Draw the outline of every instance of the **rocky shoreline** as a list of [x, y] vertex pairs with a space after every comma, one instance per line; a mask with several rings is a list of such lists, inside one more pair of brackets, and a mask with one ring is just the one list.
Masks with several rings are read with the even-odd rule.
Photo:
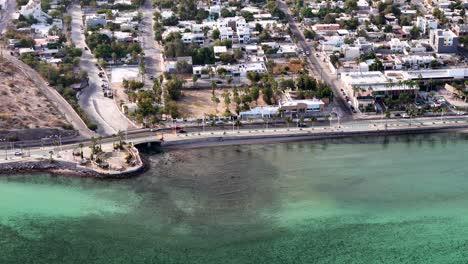
[[28, 161], [21, 161], [5, 163], [0, 163], [0, 175], [22, 174], [27, 173], [46, 173], [56, 175], [61, 175], [83, 177], [90, 177], [100, 179], [119, 179], [132, 177], [140, 174], [148, 169], [148, 163], [142, 159], [143, 165], [139, 170], [126, 173], [122, 173], [117, 175], [113, 174], [106, 174], [100, 173], [89, 168], [78, 166], [75, 163], [55, 160], [51, 162], [51, 161], [47, 159], [42, 160]]

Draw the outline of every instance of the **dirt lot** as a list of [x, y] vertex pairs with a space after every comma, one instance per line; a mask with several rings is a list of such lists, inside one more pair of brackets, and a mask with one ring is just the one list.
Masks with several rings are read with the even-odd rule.
[[296, 59], [292, 59], [285, 63], [278, 63], [274, 66], [273, 71], [274, 74], [279, 74], [283, 72], [286, 73], [290, 73], [297, 74], [299, 70], [300, 71], [303, 70], [302, 64], [301, 60]]
[[[192, 117], [201, 118], [205, 115], [206, 116], [213, 114], [219, 116], [223, 115], [225, 108], [224, 100], [222, 96], [223, 90], [218, 88], [215, 92], [216, 96], [220, 99], [220, 103], [216, 105], [212, 100], [212, 93], [211, 89], [204, 89], [202, 90], [184, 90], [183, 95], [179, 101], [177, 101], [179, 111], [183, 117]], [[233, 113], [235, 109], [234, 104], [231, 104], [230, 109]]]
[[[216, 105], [212, 100], [212, 93], [211, 89], [189, 90], [183, 90], [181, 99], [177, 101], [179, 111], [183, 117], [188, 118], [203, 118], [204, 114], [206, 116], [210, 115], [223, 116], [225, 112], [226, 106], [224, 102], [223, 91], [222, 87], [215, 90], [216, 97], [221, 101]], [[230, 88], [226, 90], [231, 94], [231, 103], [229, 106], [231, 113], [235, 113], [235, 105], [234, 100], [232, 94], [232, 89]], [[249, 106], [254, 107], [257, 105], [262, 105], [266, 104], [263, 102], [261, 92], [257, 103], [254, 102]], [[240, 91], [238, 92], [241, 94], [243, 93]]]
[[31, 80], [24, 76], [21, 70], [8, 63], [4, 62], [0, 60], [0, 129], [7, 129], [41, 128], [50, 127], [62, 127], [66, 125], [64, 119], [57, 110], [38, 89], [33, 84]]

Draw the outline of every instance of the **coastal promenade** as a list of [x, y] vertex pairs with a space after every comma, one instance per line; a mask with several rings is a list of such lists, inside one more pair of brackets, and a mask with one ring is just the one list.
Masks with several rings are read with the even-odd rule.
[[183, 148], [237, 144], [245, 144], [284, 141], [333, 138], [407, 134], [430, 133], [451, 130], [463, 130], [468, 129], [468, 117], [449, 117], [445, 118], [424, 118], [416, 119], [380, 120], [339, 123], [332, 123], [328, 126], [276, 128], [238, 129], [234, 127], [230, 129], [211, 131], [197, 131], [185, 133], [167, 132], [152, 132], [140, 135], [133, 135], [125, 140], [131, 151], [133, 162], [132, 166], [125, 166], [124, 161], [128, 158], [119, 151], [114, 149], [115, 139], [107, 139], [100, 142], [103, 153], [108, 157], [110, 165], [103, 168], [92, 162], [82, 164], [83, 160], [76, 156], [76, 151], [80, 149], [84, 152], [84, 157], [90, 157], [89, 148], [92, 142], [84, 141], [79, 145], [78, 143], [55, 146], [36, 147], [22, 150], [20, 155], [13, 149], [6, 149], [0, 152], [0, 171], [17, 171], [34, 169], [43, 170], [50, 170], [48, 164], [53, 163], [59, 166], [51, 166], [51, 171], [64, 170], [64, 173], [73, 172], [106, 176], [117, 176], [135, 173], [144, 167], [137, 149], [133, 146], [153, 144], [160, 145], [164, 148]]

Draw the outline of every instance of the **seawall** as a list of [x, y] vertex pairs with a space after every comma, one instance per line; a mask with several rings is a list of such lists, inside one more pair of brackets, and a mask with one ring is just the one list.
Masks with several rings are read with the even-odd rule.
[[459, 126], [441, 127], [420, 127], [397, 129], [358, 131], [339, 131], [313, 132], [307, 129], [291, 131], [288, 131], [291, 133], [265, 134], [256, 134], [253, 132], [249, 134], [227, 135], [200, 138], [192, 138], [161, 142], [161, 146], [165, 149], [171, 149], [194, 148], [227, 145], [236, 145], [261, 143], [284, 142], [292, 141], [315, 140], [337, 138], [362, 137], [369, 136], [379, 136], [402, 135], [444, 132], [454, 130], [466, 129], [468, 125], [457, 125]]

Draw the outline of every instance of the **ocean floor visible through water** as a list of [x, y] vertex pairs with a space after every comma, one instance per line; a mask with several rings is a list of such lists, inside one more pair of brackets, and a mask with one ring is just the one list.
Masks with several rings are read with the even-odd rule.
[[468, 139], [462, 134], [436, 134], [375, 138], [351, 139], [216, 147], [174, 151], [148, 156], [152, 168], [139, 177], [111, 181], [41, 174], [0, 176], [0, 263], [16, 264], [37, 263], [291, 263], [464, 263], [468, 258], [468, 176], [467, 163]]

